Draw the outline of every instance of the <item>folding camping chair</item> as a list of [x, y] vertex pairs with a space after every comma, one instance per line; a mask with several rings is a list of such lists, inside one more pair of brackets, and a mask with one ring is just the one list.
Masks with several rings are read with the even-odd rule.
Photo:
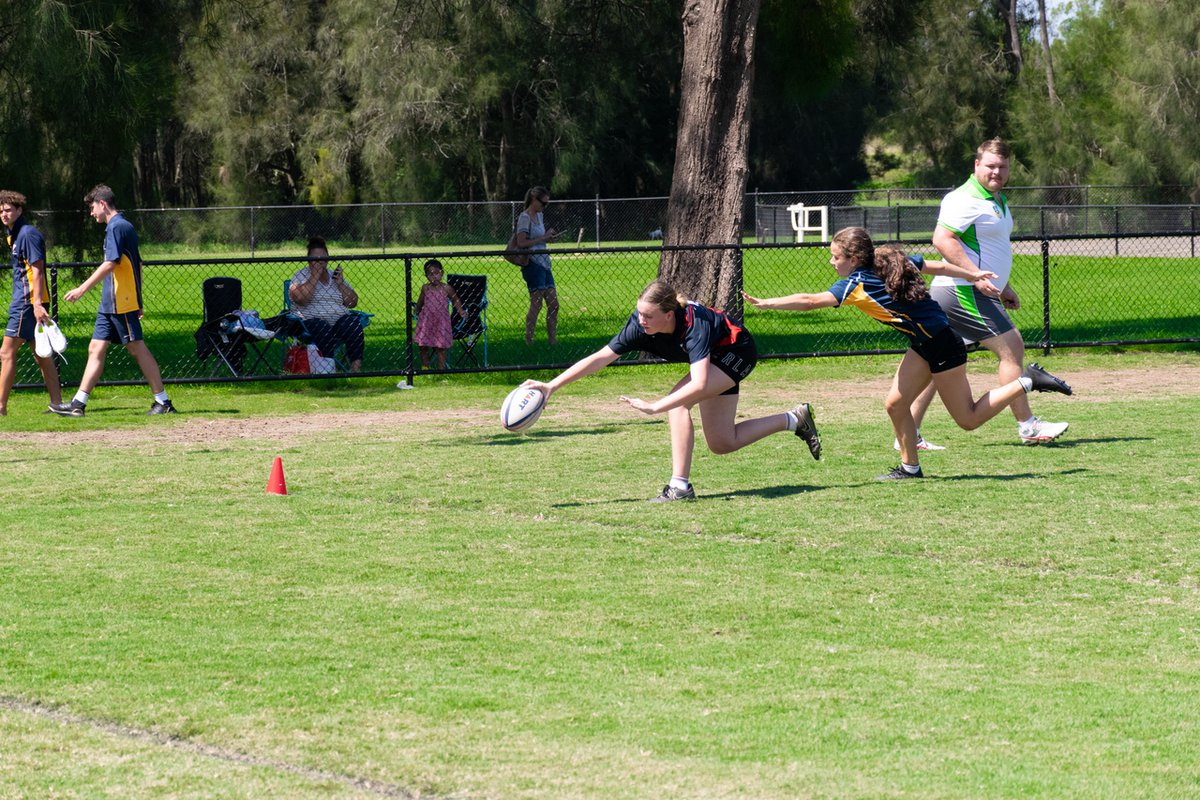
[[[487, 338], [487, 275], [447, 274], [447, 283], [457, 295], [466, 314], [462, 315], [452, 308], [451, 313], [451, 322], [453, 333], [453, 339], [461, 344], [461, 351], [454, 363], [456, 367], [469, 358], [476, 366], [488, 367]], [[482, 341], [482, 365], [476, 353], [476, 348]]]
[[[286, 362], [289, 347], [299, 343], [306, 346], [315, 344], [315, 339], [305, 325], [303, 318], [294, 311], [290, 297], [291, 278], [287, 278], [283, 284], [283, 309], [279, 316], [282, 321], [280, 325], [281, 335], [284, 345], [284, 358]], [[349, 372], [349, 366], [345, 356], [345, 344], [340, 344], [332, 355], [337, 372]], [[356, 309], [349, 309], [347, 313], [357, 316], [363, 329], [368, 327], [374, 314]]]
[[[195, 333], [197, 357], [203, 361], [215, 353], [211, 374], [216, 375], [224, 364], [234, 378], [247, 374], [277, 374], [267, 359], [271, 342], [276, 340], [278, 333], [272, 326], [278, 319], [260, 320], [255, 312], [242, 311], [242, 284], [239, 279], [230, 277], [210, 277], [202, 282], [203, 322]], [[248, 351], [255, 356], [248, 370], [244, 367]]]

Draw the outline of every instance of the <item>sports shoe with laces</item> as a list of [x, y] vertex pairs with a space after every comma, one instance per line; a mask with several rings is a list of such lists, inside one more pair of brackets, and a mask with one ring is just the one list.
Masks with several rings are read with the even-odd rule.
[[67, 347], [67, 341], [65, 336], [57, 324], [52, 318], [45, 326], [45, 332], [50, 348], [54, 353], [61, 354]]
[[1033, 391], [1048, 392], [1056, 392], [1068, 395], [1073, 394], [1072, 389], [1066, 382], [1047, 372], [1036, 363], [1029, 363], [1024, 368], [1022, 376], [1030, 379]]
[[651, 499], [647, 502], [658, 503], [676, 501], [691, 501], [697, 499], [692, 485], [685, 489], [681, 489], [667, 484], [659, 496]]
[[86, 405], [75, 400], [73, 400], [68, 403], [53, 404], [49, 406], [49, 410], [54, 413], [61, 416], [78, 418], [83, 417], [85, 413]]
[[1018, 431], [1021, 441], [1028, 444], [1039, 444], [1053, 441], [1068, 429], [1069, 423], [1056, 423], [1044, 421], [1035, 416], [1025, 423], [1019, 424]]
[[147, 415], [171, 414], [173, 413], [178, 413], [169, 399], [166, 401], [161, 403], [157, 401], [154, 402], [147, 413]]
[[888, 473], [877, 477], [875, 480], [880, 481], [902, 480], [924, 478], [923, 471], [918, 467], [917, 473], [910, 473], [904, 470], [903, 465], [899, 465]]
[[[917, 443], [917, 449], [920, 451], [941, 451], [947, 449], [943, 446], [935, 444], [924, 439], [924, 438], [918, 430]], [[894, 439], [893, 449], [899, 452], [900, 448], [898, 439]]]
[[804, 439], [814, 459], [819, 461], [821, 452], [821, 443], [810, 404], [802, 403], [791, 409], [790, 413], [797, 418], [797, 425], [794, 432], [797, 437]]
[[50, 356], [53, 351], [51, 346], [47, 327], [40, 322], [36, 324], [34, 331], [34, 350], [36, 355], [40, 358], [45, 358]]

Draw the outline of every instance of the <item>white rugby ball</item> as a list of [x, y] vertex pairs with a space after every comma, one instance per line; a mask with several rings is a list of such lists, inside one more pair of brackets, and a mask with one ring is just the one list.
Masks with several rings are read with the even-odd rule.
[[532, 426], [540, 416], [545, 406], [545, 397], [539, 389], [518, 387], [508, 394], [503, 403], [501, 410], [501, 421], [505, 429], [509, 431], [520, 431]]

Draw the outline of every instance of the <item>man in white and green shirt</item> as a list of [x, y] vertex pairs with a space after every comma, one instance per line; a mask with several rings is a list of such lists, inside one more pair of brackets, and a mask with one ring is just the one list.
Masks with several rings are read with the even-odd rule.
[[[943, 276], [933, 279], [930, 293], [946, 313], [954, 330], [968, 343], [977, 343], [999, 357], [999, 378], [1002, 383], [1014, 380], [1023, 373], [1024, 344], [1006, 309], [1020, 309], [1020, 300], [1009, 282], [1013, 264], [1011, 237], [1014, 219], [1002, 191], [1009, 178], [1011, 152], [1006, 142], [998, 138], [983, 143], [977, 150], [973, 175], [962, 185], [943, 197], [933, 243], [943, 259], [959, 266], [995, 272], [998, 277], [991, 282], [1002, 289], [999, 300], [986, 296], [967, 281]], [[1051, 442], [1067, 430], [1068, 424], [1043, 421], [1033, 415], [1026, 397], [1016, 399], [1010, 406], [1018, 422], [1018, 435], [1024, 443]], [[934, 394], [932, 386], [913, 403], [913, 415], [919, 425]], [[925, 449], [942, 449], [921, 440]]]

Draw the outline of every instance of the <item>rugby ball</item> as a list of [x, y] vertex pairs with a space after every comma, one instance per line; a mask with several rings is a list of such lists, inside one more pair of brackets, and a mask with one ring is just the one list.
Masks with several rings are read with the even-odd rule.
[[523, 430], [531, 426], [536, 422], [545, 406], [545, 397], [539, 389], [519, 387], [508, 394], [503, 403], [501, 410], [501, 421], [505, 429], [509, 431], [518, 431]]

